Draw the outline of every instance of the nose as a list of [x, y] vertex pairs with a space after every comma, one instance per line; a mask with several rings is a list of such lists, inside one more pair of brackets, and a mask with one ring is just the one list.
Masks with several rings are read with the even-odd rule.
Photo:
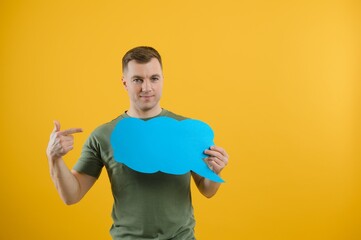
[[150, 81], [147, 79], [145, 80], [144, 81], [142, 85], [142, 91], [145, 92], [150, 92], [152, 90], [152, 86]]

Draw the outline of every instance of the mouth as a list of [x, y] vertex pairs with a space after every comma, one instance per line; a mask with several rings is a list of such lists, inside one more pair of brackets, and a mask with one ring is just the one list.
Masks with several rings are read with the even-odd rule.
[[145, 99], [149, 99], [155, 96], [153, 95], [141, 95], [140, 98]]

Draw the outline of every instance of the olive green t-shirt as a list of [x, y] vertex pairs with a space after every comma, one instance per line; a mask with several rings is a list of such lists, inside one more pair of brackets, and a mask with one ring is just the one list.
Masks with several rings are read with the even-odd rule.
[[[106, 168], [111, 185], [114, 201], [112, 213], [113, 223], [110, 230], [112, 237], [117, 240], [168, 239], [172, 239], [187, 240], [194, 239], [194, 229], [195, 223], [191, 199], [190, 182], [191, 174], [187, 173], [182, 175], [173, 175], [160, 172], [150, 174], [140, 173], [129, 168], [125, 165], [114, 160], [113, 155], [113, 151], [110, 142], [110, 136], [115, 126], [121, 119], [129, 117], [125, 112], [117, 118], [110, 122], [102, 125], [94, 130], [89, 137], [83, 147], [81, 157], [75, 165], [73, 169], [79, 172], [98, 178], [104, 166]], [[185, 118], [164, 109], [158, 116], [164, 116], [171, 117], [180, 121], [186, 119]], [[138, 150], [141, 151], [141, 145]]]

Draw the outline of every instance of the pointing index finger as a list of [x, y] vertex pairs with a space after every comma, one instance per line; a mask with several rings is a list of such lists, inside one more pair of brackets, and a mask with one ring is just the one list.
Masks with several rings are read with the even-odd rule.
[[71, 134], [83, 132], [82, 128], [71, 128], [66, 130], [60, 131], [60, 134], [65, 135], [69, 135]]

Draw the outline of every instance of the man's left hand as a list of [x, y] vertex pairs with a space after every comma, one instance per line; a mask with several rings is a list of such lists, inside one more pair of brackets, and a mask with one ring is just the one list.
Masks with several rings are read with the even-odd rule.
[[224, 168], [228, 163], [228, 159], [229, 157], [227, 153], [223, 148], [217, 146], [213, 146], [203, 152], [209, 156], [203, 160], [205, 160], [205, 161], [212, 170], [217, 174], [219, 174]]

